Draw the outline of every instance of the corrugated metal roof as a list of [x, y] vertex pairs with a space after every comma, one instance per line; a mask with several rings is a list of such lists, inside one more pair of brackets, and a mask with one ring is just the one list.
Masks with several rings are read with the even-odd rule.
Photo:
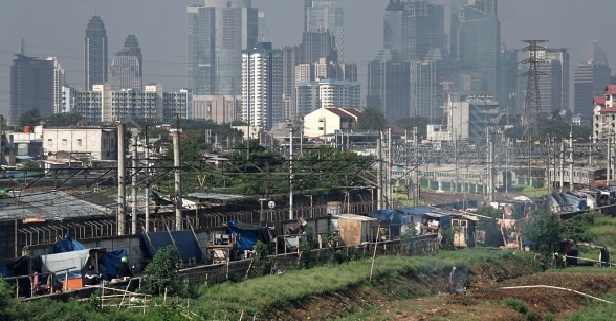
[[38, 193], [25, 193], [8, 191], [4, 198], [10, 199], [6, 204], [10, 205], [0, 210], [0, 219], [17, 218], [63, 219], [92, 216], [105, 216], [110, 214], [106, 208], [78, 198], [66, 193], [62, 191], [58, 191]]
[[198, 192], [196, 193], [192, 193], [187, 195], [188, 197], [192, 197], [202, 199], [224, 200], [227, 200], [244, 198], [244, 196], [240, 195], [227, 194], [213, 193], [202, 193]]
[[375, 218], [361, 215], [351, 214], [333, 214], [332, 217], [336, 218], [340, 218], [353, 219], [363, 221], [373, 221], [378, 220]]

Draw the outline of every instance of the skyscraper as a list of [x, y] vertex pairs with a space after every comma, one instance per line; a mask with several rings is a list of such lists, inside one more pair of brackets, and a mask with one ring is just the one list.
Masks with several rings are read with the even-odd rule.
[[419, 59], [423, 59], [428, 52], [432, 49], [444, 49], [446, 37], [444, 33], [444, 6], [427, 0], [391, 0], [384, 15], [383, 26], [383, 49], [391, 49], [397, 51], [401, 58], [406, 60]]
[[107, 82], [108, 76], [108, 48], [106, 31], [104, 23], [100, 16], [93, 16], [88, 23], [85, 36], [85, 89], [90, 90], [92, 85]]
[[569, 111], [569, 56], [568, 49], [550, 49], [539, 53], [540, 58], [546, 63], [538, 64], [537, 69], [541, 74], [539, 78], [539, 87], [542, 111], [541, 112], [547, 115], [551, 114], [554, 110], [563, 111]]
[[187, 7], [187, 68], [187, 85], [197, 95], [240, 95], [242, 91], [242, 50], [248, 50], [254, 48], [258, 40], [259, 32], [258, 28], [259, 22], [258, 10], [251, 7], [251, 0], [205, 0], [203, 5], [192, 5]]
[[334, 36], [335, 49], [338, 55], [338, 60], [343, 61], [344, 55], [344, 17], [343, 8], [339, 5], [338, 0], [312, 0], [310, 6], [306, 6], [305, 10], [306, 24], [305, 32], [329, 32]]
[[111, 90], [115, 91], [122, 89], [142, 89], [142, 67], [141, 62], [142, 60], [141, 53], [137, 39], [134, 35], [129, 35], [126, 40], [123, 48], [113, 57], [110, 67], [109, 81], [111, 85]]
[[35, 109], [39, 111], [41, 117], [48, 117], [53, 113], [54, 107], [54, 60], [44, 60], [26, 56], [22, 53], [16, 55], [10, 70], [10, 124], [18, 124], [21, 116], [24, 112]]
[[607, 57], [596, 41], [590, 43], [587, 60], [576, 67], [574, 77], [574, 112], [582, 117], [583, 120], [588, 121], [592, 119], [593, 111], [593, 96], [601, 96], [605, 87], [609, 84], [611, 77], [611, 70], [609, 66], [609, 62]]
[[458, 35], [457, 39], [458, 43], [458, 48], [451, 48], [457, 51], [458, 62], [461, 73], [470, 80], [470, 88], [468, 88], [468, 94], [477, 94], [497, 96], [498, 92], [499, 69], [501, 53], [501, 41], [500, 22], [496, 14], [496, 0], [476, 1], [475, 4], [462, 6], [459, 17]]
[[52, 83], [53, 107], [53, 113], [61, 113], [64, 111], [63, 100], [63, 88], [65, 85], [65, 71], [62, 67], [57, 57], [48, 57], [47, 60], [52, 61], [53, 67]]
[[258, 42], [254, 49], [242, 51], [242, 120], [252, 126], [267, 130], [271, 128], [273, 123], [278, 122], [282, 120], [283, 103], [283, 60], [282, 51], [278, 50], [273, 50], [270, 42]]
[[380, 51], [375, 59], [368, 64], [368, 88], [367, 101], [368, 107], [379, 109], [383, 113], [385, 118], [390, 122], [394, 122], [401, 119], [410, 117], [410, 67], [408, 61], [400, 59], [396, 51], [389, 49], [385, 49]]

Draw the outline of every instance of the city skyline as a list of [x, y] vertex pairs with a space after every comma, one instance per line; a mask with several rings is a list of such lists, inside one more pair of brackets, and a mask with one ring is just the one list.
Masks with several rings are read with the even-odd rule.
[[[83, 1], [78, 3], [68, 0], [59, 0], [52, 3], [37, 1], [26, 3], [8, 3], [0, 15], [0, 44], [0, 63], [5, 69], [4, 76], [0, 76], [0, 112], [7, 113], [9, 102], [8, 69], [23, 37], [25, 41], [25, 55], [42, 59], [49, 56], [56, 56], [66, 71], [66, 78], [69, 85], [79, 88], [84, 84], [84, 56], [83, 37], [88, 20], [94, 15], [100, 16], [105, 23], [110, 52], [118, 52], [122, 47], [126, 34], [135, 34], [140, 41], [143, 57], [144, 72], [143, 83], [160, 83], [173, 90], [186, 87], [186, 22], [185, 12], [187, 5], [203, 1], [179, 1], [171, 3], [159, 0], [136, 0], [126, 3], [114, 0], [102, 4], [95, 1]], [[590, 40], [598, 40], [612, 63], [616, 60], [616, 45], [609, 41], [609, 30], [595, 21], [609, 21], [609, 8], [616, 8], [616, 4], [608, 0], [597, 0], [593, 1], [600, 10], [588, 10], [583, 2], [547, 0], [538, 3], [528, 0], [521, 0], [514, 3], [503, 1], [499, 3], [499, 17], [501, 21], [502, 39], [508, 49], [519, 49], [523, 46], [522, 39], [547, 39], [550, 48], [569, 48], [571, 52], [571, 67], [576, 66], [585, 59], [585, 50]], [[362, 86], [362, 101], [366, 95], [367, 63], [374, 58], [382, 46], [383, 16], [388, 0], [368, 1], [358, 6], [357, 1], [340, 0], [340, 5], [344, 8], [345, 24], [345, 62], [357, 63], [359, 80]], [[252, 6], [265, 13], [266, 29], [262, 34], [278, 49], [286, 45], [300, 44], [303, 27], [303, 1], [275, 0], [252, 0]], [[141, 11], [138, 17], [152, 17], [155, 19], [134, 20], [134, 11]], [[56, 19], [68, 10], [71, 12], [71, 19]], [[588, 24], [568, 23], [570, 21], [588, 21]], [[444, 22], [448, 25], [449, 14], [446, 10]], [[117, 10], [116, 6], [121, 4], [124, 10]], [[31, 10], [36, 3], [38, 10]]]

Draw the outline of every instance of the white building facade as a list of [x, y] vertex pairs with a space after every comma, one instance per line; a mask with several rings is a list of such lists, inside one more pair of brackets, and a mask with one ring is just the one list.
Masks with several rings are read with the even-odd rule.
[[254, 127], [265, 129], [270, 129], [272, 124], [282, 120], [283, 110], [283, 60], [282, 51], [278, 50], [272, 50], [270, 42], [259, 42], [254, 49], [242, 51], [242, 121]]
[[190, 90], [182, 89], [176, 92], [164, 92], [160, 84], [145, 85], [145, 92], [138, 89], [124, 89], [117, 91], [112, 91], [110, 84], [106, 83], [105, 84], [93, 85], [91, 91], [77, 92], [75, 102], [75, 108], [76, 112], [81, 114], [84, 121], [89, 122], [112, 122], [127, 118], [138, 118], [167, 120], [174, 119], [178, 114], [181, 119], [186, 119], [189, 112], [192, 108], [192, 95]]
[[92, 160], [117, 160], [117, 129], [114, 127], [51, 127], [47, 128], [43, 127], [42, 134], [42, 143], [43, 155], [47, 157], [70, 158], [76, 158], [87, 157]]
[[594, 110], [593, 121], [593, 141], [607, 140], [611, 135], [613, 139], [616, 132], [616, 85], [608, 85], [604, 91], [603, 96], [595, 96], [593, 99]]

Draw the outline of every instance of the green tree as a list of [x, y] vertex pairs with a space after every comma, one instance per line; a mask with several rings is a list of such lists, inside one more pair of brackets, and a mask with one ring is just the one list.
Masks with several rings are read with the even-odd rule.
[[478, 223], [477, 228], [481, 230], [485, 231], [485, 245], [492, 247], [498, 247], [503, 245], [503, 239], [501, 230], [497, 223], [497, 219], [502, 217], [503, 213], [498, 210], [488, 206], [483, 207], [479, 208], [477, 214], [487, 217], [492, 219], [481, 219]]
[[178, 254], [174, 247], [170, 246], [166, 246], [158, 249], [152, 261], [147, 266], [145, 270], [146, 275], [145, 280], [145, 287], [149, 293], [156, 295], [163, 294], [166, 288], [168, 294], [179, 294], [185, 289], [183, 281], [179, 273], [179, 265], [178, 267], [179, 258]]
[[377, 109], [373, 108], [368, 108], [363, 111], [361, 115], [359, 115], [356, 123], [355, 128], [361, 130], [367, 130], [371, 129], [378, 130], [384, 129], [388, 123], [385, 119], [383, 113]]
[[404, 118], [399, 120], [395, 122], [395, 124], [407, 130], [411, 130], [415, 127], [417, 128], [418, 134], [421, 138], [426, 138], [427, 127], [428, 121], [426, 118], [421, 117], [418, 117], [414, 118]]
[[40, 125], [41, 121], [41, 117], [40, 113], [38, 109], [31, 109], [26, 111], [20, 116], [19, 121], [20, 125], [25, 126], [35, 126]]
[[522, 230], [523, 240], [531, 242], [533, 249], [534, 249], [543, 255], [544, 260], [551, 260], [553, 253], [558, 250], [559, 242], [561, 239], [561, 223], [559, 218], [555, 215], [545, 211], [535, 210], [529, 213], [528, 219], [523, 223]]
[[56, 114], [53, 114], [44, 121], [45, 125], [54, 126], [70, 126], [78, 124], [82, 119], [82, 115], [78, 113], [60, 113]]
[[5, 320], [6, 318], [7, 312], [6, 310], [9, 305], [11, 301], [11, 294], [9, 288], [4, 281], [5, 280], [0, 279], [0, 319]]

